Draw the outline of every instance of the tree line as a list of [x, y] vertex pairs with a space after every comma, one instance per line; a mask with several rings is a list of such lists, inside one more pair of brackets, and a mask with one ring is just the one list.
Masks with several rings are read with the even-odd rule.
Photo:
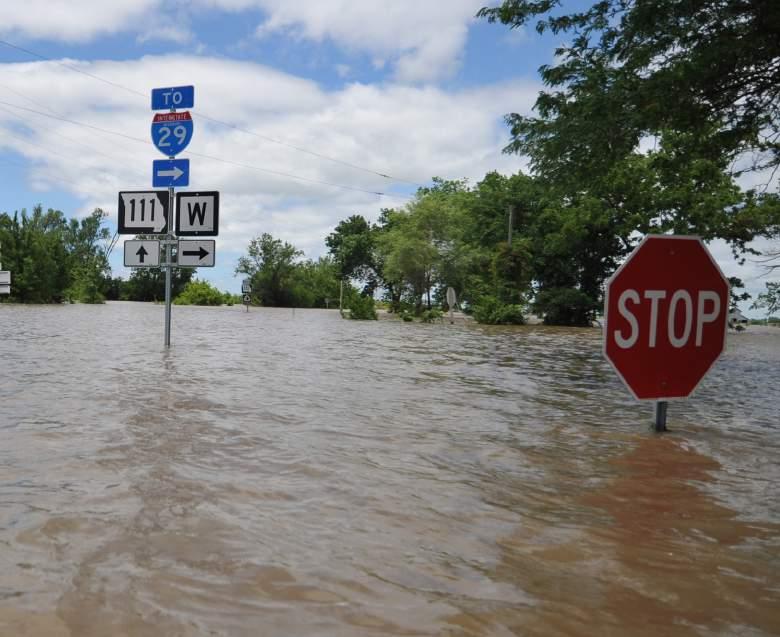
[[[143, 268], [136, 269], [127, 280], [112, 276], [108, 257], [113, 246], [112, 235], [104, 223], [108, 215], [98, 208], [81, 220], [67, 219], [61, 211], [50, 209], [46, 211], [39, 204], [29, 213], [25, 210], [12, 214], [0, 213], [0, 261], [5, 269], [12, 272], [11, 295], [0, 297], [0, 301], [27, 303], [57, 303], [68, 302], [101, 303], [107, 300], [162, 301], [165, 297], [165, 273], [159, 269]], [[218, 291], [207, 283], [193, 280], [193, 269], [174, 268], [172, 272], [172, 288], [174, 297], [179, 304], [193, 303], [207, 305], [237, 302], [236, 296]]]

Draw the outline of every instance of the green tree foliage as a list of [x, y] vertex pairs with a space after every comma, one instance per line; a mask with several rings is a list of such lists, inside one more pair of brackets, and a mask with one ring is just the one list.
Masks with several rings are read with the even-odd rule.
[[756, 300], [751, 307], [751, 309], [765, 309], [767, 318], [780, 311], [780, 282], [765, 282], [766, 291], [759, 294]]
[[[166, 275], [164, 270], [155, 268], [135, 268], [127, 282], [122, 285], [121, 296], [122, 300], [149, 302], [161, 302], [165, 300], [165, 287]], [[173, 268], [171, 276], [172, 299], [182, 294], [186, 285], [191, 281], [195, 271], [190, 268]]]
[[617, 160], [633, 152], [642, 137], [672, 131], [691, 133], [702, 145], [697, 148], [699, 156], [735, 158], [746, 151], [759, 151], [762, 160], [752, 168], [780, 164], [780, 56], [777, 39], [780, 22], [780, 4], [773, 0], [648, 0], [641, 3], [627, 0], [600, 0], [589, 6], [578, 3], [574, 5], [559, 0], [505, 0], [499, 6], [481, 9], [477, 15], [517, 28], [533, 24], [537, 31], [569, 36], [569, 41], [556, 51], [558, 63], [541, 67], [542, 80], [556, 90], [541, 92], [536, 104], [537, 119], [513, 114], [507, 117], [513, 133], [512, 150], [528, 153], [543, 173], [559, 173], [568, 167], [579, 171], [603, 162], [602, 173]]
[[[742, 170], [777, 166], [780, 159], [777, 81], [780, 77], [780, 55], [776, 40], [780, 4], [769, 0], [746, 2], [739, 0], [650, 0], [640, 3], [621, 0], [603, 0], [567, 13], [572, 5], [556, 0], [506, 0], [498, 6], [480, 10], [479, 15], [515, 28], [534, 23], [538, 31], [568, 36], [569, 42], [556, 50], [557, 62], [539, 69], [547, 88], [538, 95], [533, 117], [510, 113], [511, 141], [504, 151], [528, 155], [544, 200], [530, 199], [540, 204], [527, 232], [534, 266], [534, 309], [548, 321], [587, 325], [600, 305], [604, 280], [644, 234], [672, 232], [727, 240], [737, 256], [751, 250], [748, 243], [757, 236], [776, 236], [780, 228], [780, 210], [777, 194], [740, 189], [733, 179]], [[752, 164], [744, 162], [747, 153], [757, 161]]]
[[31, 215], [24, 211], [11, 216], [5, 213], [0, 214], [0, 242], [3, 252], [3, 267], [13, 272], [12, 301], [38, 303], [60, 302], [68, 299], [86, 302], [101, 302], [103, 298], [104, 279], [108, 272], [107, 251], [109, 232], [102, 225], [106, 215], [99, 209], [80, 221], [73, 219], [68, 222], [62, 212], [49, 209], [45, 214], [41, 206], [36, 206]]
[[274, 238], [269, 234], [265, 233], [251, 240], [248, 249], [248, 254], [240, 258], [235, 272], [247, 275], [251, 279], [253, 300], [263, 306], [300, 307], [331, 307], [339, 297], [339, 282], [342, 266], [330, 257], [322, 257], [316, 261], [308, 260], [301, 260], [303, 253], [290, 244]]
[[205, 281], [192, 280], [188, 282], [184, 287], [183, 291], [174, 299], [173, 303], [177, 305], [219, 306], [233, 300], [231, 295], [220, 292], [219, 290]]
[[333, 232], [326, 237], [325, 242], [339, 270], [340, 278], [354, 278], [364, 283], [366, 287], [366, 294], [371, 294], [376, 287], [377, 283], [376, 266], [374, 258], [374, 250], [375, 234], [367, 220], [359, 215], [354, 215], [338, 224]]
[[377, 315], [375, 307], [375, 302], [372, 296], [358, 294], [354, 294], [347, 300], [346, 307], [349, 311], [349, 318], [356, 320], [377, 320]]
[[96, 209], [91, 215], [81, 220], [71, 219], [65, 233], [66, 244], [70, 260], [71, 284], [67, 292], [70, 298], [86, 303], [99, 303], [104, 301], [110, 269], [108, 261], [108, 248], [111, 237], [110, 231], [102, 225], [108, 215], [100, 209]]
[[258, 237], [251, 240], [248, 249], [248, 255], [240, 258], [235, 273], [241, 273], [250, 277], [252, 286], [252, 295], [264, 306], [277, 306], [288, 307], [293, 306], [294, 296], [292, 290], [293, 279], [297, 260], [303, 253], [290, 244], [274, 238], [267, 232]]

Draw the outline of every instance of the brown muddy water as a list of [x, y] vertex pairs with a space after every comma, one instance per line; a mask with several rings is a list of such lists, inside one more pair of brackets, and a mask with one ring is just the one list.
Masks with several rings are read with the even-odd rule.
[[651, 433], [652, 406], [635, 403], [600, 355], [600, 331], [341, 321], [337, 312], [174, 307], [173, 350], [162, 349], [163, 308], [144, 304], [112, 303], [104, 306], [0, 307], [0, 636], [340, 636], [427, 635], [763, 636], [780, 634], [780, 330], [757, 328], [729, 336], [728, 350], [690, 401], [670, 404], [670, 435]]

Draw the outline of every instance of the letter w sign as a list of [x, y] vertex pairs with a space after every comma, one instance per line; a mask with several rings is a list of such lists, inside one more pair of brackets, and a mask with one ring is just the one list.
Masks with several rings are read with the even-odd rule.
[[210, 192], [180, 192], [176, 194], [176, 235], [181, 236], [218, 236], [219, 202], [219, 191]]

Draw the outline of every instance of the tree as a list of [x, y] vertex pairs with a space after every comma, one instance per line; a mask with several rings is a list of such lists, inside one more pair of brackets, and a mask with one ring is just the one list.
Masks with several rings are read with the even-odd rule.
[[111, 237], [110, 231], [101, 225], [108, 215], [102, 209], [95, 209], [92, 214], [80, 221], [71, 218], [65, 233], [66, 244], [70, 257], [70, 274], [71, 282], [67, 294], [72, 299], [87, 303], [102, 303], [105, 298], [106, 278], [110, 271], [108, 260], [108, 248]]
[[274, 238], [269, 233], [263, 233], [260, 237], [251, 239], [248, 249], [248, 255], [240, 257], [235, 273], [247, 274], [252, 280], [252, 294], [263, 306], [277, 306], [288, 307], [293, 306], [294, 298], [292, 291], [293, 278], [296, 267], [296, 261], [303, 253], [290, 244]]
[[571, 41], [557, 50], [558, 63], [541, 67], [542, 80], [555, 91], [542, 92], [535, 103], [539, 118], [527, 118], [514, 113], [507, 117], [514, 137], [509, 150], [529, 153], [537, 168], [579, 167], [602, 162], [609, 164], [633, 151], [644, 136], [662, 134], [666, 130], [695, 133], [694, 138], [705, 143], [696, 149], [701, 156], [734, 158], [748, 151], [759, 154], [748, 170], [780, 165], [780, 49], [777, 38], [780, 27], [780, 4], [774, 0], [649, 0], [601, 0], [580, 11], [556, 13], [566, 5], [562, 0], [504, 0], [500, 6], [480, 9], [479, 16], [517, 28], [534, 22], [538, 33], [570, 34]]
[[335, 229], [325, 240], [330, 252], [339, 268], [341, 279], [354, 278], [366, 283], [365, 294], [372, 294], [377, 284], [376, 268], [374, 258], [374, 234], [370, 225], [364, 217], [359, 215], [352, 215], [346, 220], [339, 222]]
[[[152, 302], [164, 302], [166, 277], [165, 270], [157, 268], [135, 268], [129, 279], [122, 287], [122, 299], [131, 301]], [[194, 270], [190, 268], [173, 268], [171, 275], [171, 295], [174, 299], [181, 294], [194, 275]]]
[[45, 214], [39, 204], [30, 216], [24, 209], [21, 214], [15, 213], [12, 218], [6, 214], [0, 215], [0, 241], [3, 247], [3, 257], [4, 267], [13, 272], [12, 299], [21, 302], [43, 303], [60, 302], [65, 298], [65, 291], [70, 281], [70, 260], [64, 237], [68, 225], [62, 212], [50, 209]]
[[751, 309], [766, 309], [766, 313], [767, 319], [780, 310], [780, 282], [766, 282], [766, 291], [759, 294], [755, 302], [752, 304]]

